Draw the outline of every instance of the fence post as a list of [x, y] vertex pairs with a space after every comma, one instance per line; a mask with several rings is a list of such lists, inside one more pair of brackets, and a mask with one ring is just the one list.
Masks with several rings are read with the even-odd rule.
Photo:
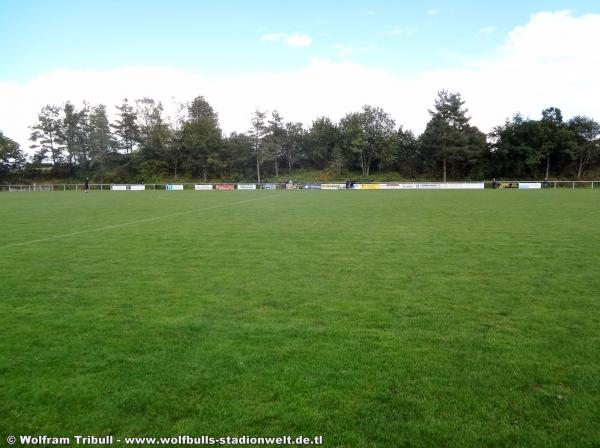
[[572, 189], [575, 189], [575, 182], [573, 181], [572, 185]]

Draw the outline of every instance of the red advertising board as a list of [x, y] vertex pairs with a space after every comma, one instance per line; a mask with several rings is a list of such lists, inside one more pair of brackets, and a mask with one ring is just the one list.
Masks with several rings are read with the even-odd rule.
[[216, 187], [217, 190], [234, 190], [234, 184], [217, 184]]

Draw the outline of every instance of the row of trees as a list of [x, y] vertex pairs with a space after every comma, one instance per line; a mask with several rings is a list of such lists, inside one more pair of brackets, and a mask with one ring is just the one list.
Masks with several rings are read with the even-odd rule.
[[451, 179], [581, 177], [585, 171], [600, 164], [600, 125], [591, 118], [578, 115], [565, 122], [559, 108], [544, 109], [540, 120], [525, 118], [517, 114], [487, 135], [471, 125], [461, 94], [439, 91], [424, 132], [419, 137], [397, 125], [390, 115], [380, 108], [366, 105], [361, 111], [347, 114], [337, 124], [325, 116], [317, 118], [308, 129], [301, 123], [286, 121], [276, 110], [269, 113], [258, 110], [252, 114], [248, 132], [223, 135], [216, 112], [202, 96], [183, 106], [175, 118], [166, 117], [162, 105], [147, 97], [130, 103], [126, 100], [116, 108], [115, 120], [111, 123], [105, 105], [76, 107], [68, 101], [64, 106], [48, 105], [43, 107], [32, 129], [33, 156], [28, 164], [18, 144], [0, 134], [0, 176], [6, 177], [17, 172], [30, 176], [46, 174], [55, 177], [73, 178], [90, 176], [99, 181], [148, 181], [167, 178], [255, 180], [290, 178], [297, 169], [318, 170], [325, 179], [348, 172], [367, 178], [375, 171], [383, 173], [396, 172], [406, 178]]
[[25, 157], [18, 144], [14, 141], [6, 136], [0, 130], [0, 179], [9, 177], [8, 176], [12, 173], [19, 171], [24, 165], [26, 161]]

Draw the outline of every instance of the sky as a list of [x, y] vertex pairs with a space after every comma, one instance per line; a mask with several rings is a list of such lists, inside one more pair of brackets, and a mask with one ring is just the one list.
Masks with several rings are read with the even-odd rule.
[[42, 105], [70, 102], [106, 103], [112, 114], [123, 98], [152, 97], [164, 103], [166, 112], [174, 114], [179, 104], [202, 94], [218, 113], [224, 132], [247, 132], [253, 110], [279, 110], [286, 120], [301, 121], [307, 126], [319, 115], [337, 119], [368, 104], [385, 108], [395, 119], [396, 123], [419, 134], [424, 128], [437, 91], [444, 89], [461, 92], [474, 124], [487, 132], [517, 112], [537, 119], [544, 107], [559, 106], [566, 117], [582, 113], [600, 120], [600, 55], [596, 48], [600, 38], [600, 1], [421, 1], [204, 1], [192, 0], [146, 1], [0, 0], [0, 130], [27, 149], [30, 130]]

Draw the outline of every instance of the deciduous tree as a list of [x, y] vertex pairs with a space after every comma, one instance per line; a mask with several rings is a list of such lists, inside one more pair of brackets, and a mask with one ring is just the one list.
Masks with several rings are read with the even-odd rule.
[[61, 128], [60, 107], [52, 105], [46, 105], [41, 110], [38, 116], [38, 122], [30, 128], [33, 130], [30, 139], [34, 144], [30, 147], [35, 150], [34, 161], [40, 163], [49, 158], [55, 171], [63, 159], [63, 150], [60, 132]]
[[25, 162], [25, 157], [18, 143], [7, 137], [0, 130], [0, 179], [7, 177], [21, 168]]
[[118, 145], [119, 149], [123, 150], [127, 154], [132, 154], [140, 139], [140, 132], [137, 113], [129, 103], [127, 98], [125, 98], [120, 106], [116, 106], [118, 113], [117, 119], [113, 125], [111, 125], [114, 130], [117, 137]]
[[104, 183], [106, 172], [110, 157], [112, 154], [116, 145], [112, 136], [105, 106], [102, 105], [92, 107], [89, 117], [89, 145], [90, 165], [95, 171], [99, 177], [101, 183]]
[[592, 161], [600, 155], [600, 124], [591, 118], [583, 116], [576, 116], [569, 120], [567, 125], [569, 130], [573, 133], [574, 143], [571, 147], [570, 151], [575, 163], [577, 179], [580, 179], [583, 171]]
[[386, 163], [391, 157], [393, 150], [393, 143], [395, 131], [395, 123], [391, 116], [380, 108], [365, 105], [361, 113], [352, 113], [345, 116], [340, 122], [340, 126], [345, 135], [346, 144], [349, 148], [358, 158], [360, 163], [360, 167], [363, 175], [369, 175], [370, 170], [373, 160], [378, 157], [380, 163]]
[[222, 133], [218, 121], [218, 115], [203, 97], [199, 96], [190, 103], [187, 108], [187, 117], [182, 126], [181, 142], [183, 150], [182, 157], [182, 167], [193, 176], [197, 175], [201, 175], [206, 182], [209, 172], [213, 171], [217, 175], [219, 168], [223, 165], [220, 151], [223, 149], [222, 140]]
[[251, 124], [252, 126], [249, 133], [252, 143], [252, 147], [255, 158], [256, 166], [256, 172], [257, 182], [261, 184], [261, 165], [264, 157], [263, 152], [264, 148], [263, 145], [263, 141], [266, 135], [268, 135], [269, 131], [266, 120], [266, 112], [257, 109], [253, 114], [251, 118]]

